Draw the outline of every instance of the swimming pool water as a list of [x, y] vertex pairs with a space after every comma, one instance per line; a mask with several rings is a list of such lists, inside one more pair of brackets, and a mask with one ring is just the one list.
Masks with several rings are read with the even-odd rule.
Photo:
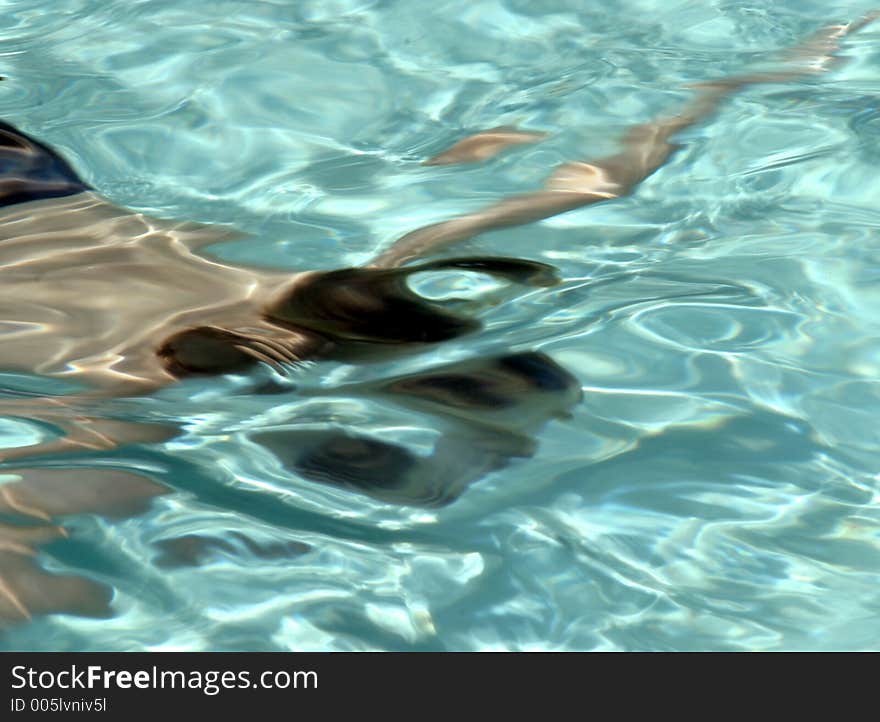
[[[498, 298], [483, 313], [486, 329], [424, 353], [374, 364], [316, 363], [293, 372], [294, 387], [279, 394], [245, 394], [242, 378], [185, 383], [148, 398], [110, 401], [118, 414], [181, 425], [182, 433], [167, 442], [34, 462], [36, 466], [134, 470], [173, 489], [130, 516], [82, 514], [60, 518], [70, 536], [40, 548], [38, 562], [47, 573], [76, 575], [113, 588], [110, 618], [52, 615], [9, 627], [0, 638], [5, 650], [682, 650], [877, 649], [880, 645], [880, 511], [878, 500], [880, 377], [880, 174], [880, 24], [845, 39], [840, 66], [810, 79], [750, 88], [728, 100], [716, 116], [681, 135], [682, 149], [630, 197], [469, 240], [459, 254], [513, 256], [551, 263], [560, 270], [561, 285]], [[211, 249], [223, 260], [297, 270], [341, 268], [362, 263], [406, 232], [538, 187], [554, 165], [609, 154], [627, 126], [676, 111], [691, 96], [686, 84], [745, 71], [827, 23], [856, 19], [871, 8], [867, 3], [751, 0], [580, 2], [576, 0], [348, 0], [182, 3], [171, 0], [31, 0], [0, 2], [0, 117], [60, 150], [89, 184], [115, 203], [156, 216], [234, 225], [249, 236]], [[472, 358], [530, 350], [544, 352], [579, 380], [584, 400], [537, 432], [534, 453], [476, 479], [452, 504], [432, 509], [393, 504], [309, 480], [285, 468], [250, 437], [266, 427], [355, 429], [426, 451], [436, 439], [433, 417], [344, 390]], [[516, 147], [479, 166], [431, 167], [420, 162], [468, 134], [503, 124], [549, 133], [542, 143]], [[482, 297], [494, 286], [470, 273], [425, 280], [425, 292]], [[174, 539], [213, 538], [198, 564], [166, 561]], [[21, 417], [0, 424], [2, 446], [24, 446], [41, 430]], [[1, 390], [60, 393], [59, 383], [10, 373], [0, 376]]]

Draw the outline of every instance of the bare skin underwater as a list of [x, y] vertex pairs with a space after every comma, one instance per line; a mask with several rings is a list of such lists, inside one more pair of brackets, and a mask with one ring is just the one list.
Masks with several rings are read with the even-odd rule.
[[[177, 429], [124, 421], [101, 415], [102, 399], [145, 395], [187, 376], [244, 372], [261, 363], [279, 368], [305, 360], [334, 359], [353, 362], [420, 350], [479, 329], [480, 323], [417, 295], [405, 282], [413, 272], [450, 269], [487, 273], [521, 286], [551, 286], [558, 280], [552, 267], [533, 261], [482, 256], [412, 262], [484, 232], [535, 222], [567, 211], [629, 195], [677, 151], [674, 135], [710, 117], [726, 97], [750, 85], [788, 82], [829, 69], [841, 39], [874, 20], [876, 13], [851, 24], [827, 26], [790, 51], [777, 70], [740, 75], [694, 85], [694, 98], [676, 115], [632, 127], [621, 140], [620, 152], [598, 160], [569, 162], [554, 170], [541, 190], [504, 199], [481, 210], [411, 231], [363, 267], [294, 275], [226, 264], [199, 253], [203, 247], [236, 237], [229, 229], [155, 219], [116, 207], [87, 187], [54, 151], [4, 123], [0, 129], [0, 325], [0, 369], [76, 381], [91, 390], [71, 396], [0, 398], [0, 414], [45, 422], [61, 432], [55, 440], [0, 452], [13, 479], [0, 488], [0, 557], [0, 625], [19, 622], [40, 614], [59, 612], [98, 616], [109, 614], [110, 588], [89, 579], [48, 573], [35, 561], [36, 549], [66, 535], [57, 518], [81, 512], [123, 517], [138, 513], [167, 488], [136, 472], [94, 467], [42, 468], [24, 465], [26, 457], [50, 453], [98, 452], [122, 445], [159, 443], [177, 434]], [[398, 446], [347, 432], [303, 432], [268, 430], [253, 437], [302, 477], [355, 490], [392, 503], [431, 505], [449, 503], [479, 477], [533, 451], [534, 436], [549, 419], [564, 415], [582, 398], [578, 381], [546, 355], [530, 352], [452, 364], [426, 372], [339, 390], [366, 398], [378, 398], [431, 414], [443, 432], [430, 458], [419, 457]], [[425, 163], [439, 165], [483, 161], [512, 146], [540, 141], [541, 134], [498, 127], [465, 139]], [[230, 542], [190, 537], [163, 549], [165, 564], [197, 563], [201, 554]], [[283, 548], [263, 552], [295, 555], [303, 549]]]

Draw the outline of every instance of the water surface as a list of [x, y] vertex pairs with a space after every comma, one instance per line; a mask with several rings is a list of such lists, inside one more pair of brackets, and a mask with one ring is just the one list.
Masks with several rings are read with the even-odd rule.
[[[511, 255], [555, 265], [564, 282], [499, 300], [483, 311], [485, 330], [422, 354], [365, 366], [325, 362], [295, 371], [295, 387], [281, 394], [241, 393], [243, 378], [187, 383], [147, 398], [112, 402], [121, 416], [182, 425], [183, 433], [168, 441], [33, 465], [133, 471], [173, 489], [130, 515], [77, 514], [59, 519], [70, 535], [40, 548], [37, 561], [47, 573], [79, 576], [112, 589], [110, 618], [50, 614], [6, 630], [0, 644], [10, 650], [508, 650], [876, 649], [880, 644], [880, 513], [877, 501], [880, 340], [878, 262], [880, 124], [877, 25], [846, 39], [841, 66], [808, 80], [751, 88], [731, 99], [714, 118], [682, 135], [683, 149], [632, 196], [532, 225], [485, 234], [459, 249], [463, 255]], [[589, 8], [577, 0], [226, 2], [183, 4], [169, 0], [30, 0], [2, 2], [0, 116], [58, 149], [90, 185], [118, 204], [159, 217], [234, 225], [250, 236], [212, 249], [221, 259], [296, 271], [358, 265], [408, 231], [536, 187], [560, 162], [606, 155], [626, 126], [677, 110], [690, 96], [685, 84], [744, 71], [827, 23], [856, 19], [871, 7], [859, 2], [613, 2]], [[476, 479], [452, 504], [433, 509], [394, 504], [303, 478], [252, 440], [266, 428], [355, 429], [426, 454], [438, 436], [435, 415], [339, 390], [480, 357], [535, 350], [545, 353], [578, 379], [584, 400], [537, 431], [534, 454]], [[469, 133], [504, 124], [547, 133], [548, 138], [475, 166], [431, 167], [420, 163]], [[451, 274], [425, 281], [426, 291], [479, 298], [491, 289], [488, 279]], [[62, 393], [57, 382], [10, 373], [0, 377], [5, 392]], [[17, 416], [0, 425], [4, 447], [24, 446], [44, 431]], [[175, 539], [214, 539], [194, 563]]]

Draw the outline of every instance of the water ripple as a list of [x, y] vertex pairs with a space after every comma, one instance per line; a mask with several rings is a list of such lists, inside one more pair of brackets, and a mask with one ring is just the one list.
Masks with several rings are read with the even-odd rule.
[[[106, 424], [151, 425], [154, 439], [107, 452], [17, 460], [0, 474], [0, 555], [40, 590], [68, 580], [77, 612], [49, 606], [27, 624], [0, 598], [3, 649], [74, 650], [877, 649], [880, 645], [877, 468], [880, 353], [878, 209], [877, 29], [868, 29], [847, 44], [848, 63], [821, 78], [749, 88], [680, 138], [681, 148], [629, 198], [571, 212], [538, 224], [486, 233], [464, 244], [455, 255], [515, 256], [554, 264], [563, 282], [514, 294], [488, 277], [452, 272], [413, 278], [411, 287], [449, 308], [480, 313], [484, 330], [418, 355], [357, 366], [336, 360], [278, 375], [188, 383], [147, 398], [118, 400], [101, 407]], [[117, 204], [156, 216], [232, 225], [251, 235], [210, 248], [223, 261], [282, 269], [340, 268], [360, 264], [403, 233], [538, 187], [554, 164], [607, 155], [628, 126], [675, 113], [691, 95], [685, 85], [771, 62], [779, 51], [826, 22], [858, 17], [867, 7], [854, 0], [827, 6], [790, 2], [663, 3], [627, 0], [598, 9], [577, 0], [493, 0], [426, 5], [398, 0], [270, 0], [183, 4], [174, 0], [22, 0], [2, 4], [1, 116], [60, 151], [87, 182]], [[342, 456], [366, 449], [384, 462], [376, 476], [444, 461], [434, 480], [457, 499], [443, 506], [396, 504], [328, 482], [288, 449], [258, 443], [261, 435], [280, 433]], [[7, 451], [61, 436], [67, 419], [34, 413], [35, 398], [75, 392], [68, 382], [4, 368], [0, 440]], [[503, 125], [548, 134], [540, 144], [507, 149], [484, 165], [452, 168], [420, 164], [464, 136]], [[530, 386], [532, 405], [477, 411], [480, 395], [460, 391], [475, 376]], [[539, 373], [514, 377], [468, 364], [537, 351], [547, 354]], [[432, 398], [405, 395], [439, 368], [450, 377], [437, 386], [460, 405], [439, 414]], [[12, 303], [1, 333], [20, 332]], [[65, 507], [59, 516], [68, 537], [44, 521]], [[392, 440], [406, 449], [396, 456], [382, 444]]]

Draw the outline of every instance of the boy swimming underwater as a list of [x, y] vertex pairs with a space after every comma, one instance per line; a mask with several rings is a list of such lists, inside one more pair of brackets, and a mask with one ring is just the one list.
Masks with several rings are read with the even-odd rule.
[[[752, 84], [785, 82], [827, 69], [840, 38], [870, 22], [868, 18], [848, 26], [829, 26], [795, 49], [782, 70], [737, 76], [696, 86], [693, 100], [677, 115], [633, 127], [622, 139], [621, 152], [600, 160], [568, 163], [553, 172], [543, 189], [501, 201], [482, 210], [416, 230], [404, 236], [363, 268], [291, 275], [221, 263], [199, 254], [200, 249], [232, 235], [226, 230], [153, 219], [113, 206], [83, 184], [70, 166], [51, 149], [7, 125], [0, 129], [0, 149], [6, 172], [0, 179], [0, 277], [1, 367], [78, 381], [92, 390], [69, 397], [3, 399], [1, 413], [45, 421], [64, 432], [58, 440], [6, 451], [6, 456], [110, 449], [124, 443], [161, 441], [175, 431], [103, 417], [101, 399], [148, 394], [183, 377], [245, 371], [261, 363], [277, 366], [323, 358], [357, 362], [394, 353], [409, 353], [476, 330], [480, 323], [421, 297], [408, 287], [407, 278], [418, 271], [451, 269], [488, 273], [516, 283], [542, 287], [554, 283], [553, 268], [531, 260], [490, 258], [419, 259], [484, 232], [532, 222], [584, 206], [626, 196], [675, 153], [674, 135], [710, 116], [728, 95]], [[532, 437], [545, 421], [568, 410], [580, 397], [579, 382], [544, 354], [524, 353], [457, 363], [361, 388], [362, 395], [420, 408], [442, 421], [444, 431], [430, 457], [419, 457], [396, 445], [350, 432], [264, 431], [253, 437], [303, 478], [349, 487], [393, 503], [436, 505], [451, 502], [476, 478], [532, 451]], [[135, 513], [138, 503], [164, 490], [136, 474], [109, 476], [98, 470], [53, 470], [9, 467], [21, 480], [2, 486], [2, 510], [17, 518], [47, 522], [44, 526], [9, 530], [0, 567], [12, 615], [74, 606], [70, 594], [35, 594], [49, 582], [31, 583], [41, 572], [21, 556], [53, 535], [52, 518], [80, 512]], [[429, 163], [479, 159], [506, 145], [531, 140], [516, 131], [497, 130], [467, 139]]]

